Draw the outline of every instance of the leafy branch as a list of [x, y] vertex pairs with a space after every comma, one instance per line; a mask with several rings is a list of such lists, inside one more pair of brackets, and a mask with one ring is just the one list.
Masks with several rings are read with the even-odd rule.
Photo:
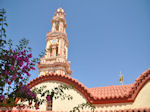
[[69, 90], [70, 89], [69, 86], [65, 85], [58, 85], [58, 86], [53, 88], [53, 90], [52, 88], [50, 92], [48, 89], [47, 91], [46, 86], [43, 86], [39, 88], [34, 88], [32, 91], [36, 93], [41, 95], [41, 97], [47, 96], [51, 96], [49, 97], [56, 99], [61, 98], [59, 99], [63, 100], [67, 98], [69, 100], [73, 99], [73, 97], [72, 96], [65, 93], [64, 90]]
[[90, 103], [86, 102], [86, 103], [79, 104], [79, 105], [74, 107], [72, 111], [71, 109], [70, 112], [77, 112], [75, 111], [81, 112], [79, 111], [85, 109], [83, 108], [88, 108], [93, 112], [94, 112], [95, 108], [95, 106], [94, 106]]
[[[18, 106], [20, 109], [20, 107], [22, 108], [29, 107], [27, 108], [32, 108], [36, 107], [34, 108], [39, 109], [39, 105], [41, 105], [45, 102], [50, 101], [48, 100], [55, 98], [53, 99], [58, 99], [60, 98], [62, 100], [66, 100], [64, 99], [71, 100], [74, 98], [70, 95], [65, 93], [64, 91], [67, 90], [72, 89], [69, 86], [65, 85], [57, 85], [59, 86], [52, 88], [54, 89], [49, 90], [45, 88], [47, 88], [47, 86], [43, 86], [39, 88], [34, 87], [31, 91], [30, 93], [34, 95], [29, 96], [31, 95], [29, 95], [25, 94], [29, 92], [20, 93], [22, 94], [17, 94], [18, 97], [21, 98], [22, 101], [15, 106]], [[33, 107], [32, 103], [33, 101], [35, 105]], [[37, 97], [37, 95], [40, 95], [40, 98]], [[30, 103], [28, 104], [24, 103], [26, 102]], [[33, 96], [34, 97], [30, 97], [32, 96]], [[29, 89], [28, 91], [30, 91]]]
[[6, 14], [5, 16], [6, 12], [5, 9], [0, 9], [0, 47], [3, 47], [6, 42], [6, 40], [2, 38], [5, 37], [6, 39], [6, 31], [5, 27], [9, 26], [8, 25], [6, 22]]

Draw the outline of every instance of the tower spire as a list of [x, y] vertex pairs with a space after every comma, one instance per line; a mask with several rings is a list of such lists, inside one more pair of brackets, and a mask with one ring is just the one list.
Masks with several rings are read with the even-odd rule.
[[52, 22], [51, 20], [52, 26], [52, 32], [59, 32], [66, 33], [65, 30], [67, 26], [65, 18], [65, 13], [63, 9], [62, 8], [58, 8], [60, 9], [57, 9], [54, 16], [53, 17]]
[[40, 76], [49, 73], [65, 75], [71, 75], [72, 71], [70, 68], [70, 64], [67, 60], [68, 56], [68, 44], [69, 44], [66, 32], [67, 23], [66, 22], [64, 9], [60, 8], [56, 10], [55, 14], [51, 20], [52, 26], [51, 32], [48, 32], [46, 36], [47, 36], [46, 52], [44, 56], [41, 58], [40, 63], [39, 65], [38, 63], [39, 74]]

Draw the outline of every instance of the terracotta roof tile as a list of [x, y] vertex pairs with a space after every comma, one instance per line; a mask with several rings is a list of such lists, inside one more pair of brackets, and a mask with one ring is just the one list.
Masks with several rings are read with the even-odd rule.
[[116, 98], [114, 97], [118, 98], [122, 97], [120, 98], [127, 97], [127, 94], [129, 94], [129, 92], [131, 89], [133, 85], [134, 84], [129, 84], [131, 85], [121, 85], [117, 86], [119, 85], [115, 86], [111, 85], [112, 86], [103, 87], [89, 88], [88, 89], [93, 96], [95, 96], [100, 99], [105, 99]]

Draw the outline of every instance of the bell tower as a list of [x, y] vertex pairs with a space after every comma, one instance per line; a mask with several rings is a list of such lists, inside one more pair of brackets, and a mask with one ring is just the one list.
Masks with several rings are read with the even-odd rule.
[[67, 61], [68, 55], [68, 46], [69, 44], [66, 32], [66, 28], [67, 26], [65, 18], [65, 13], [63, 9], [62, 8], [58, 8], [60, 9], [57, 9], [55, 14], [52, 19], [51, 24], [52, 22], [52, 27], [51, 31], [47, 33], [47, 37], [46, 41], [47, 41], [46, 47], [46, 51], [44, 56], [40, 59], [40, 63], [37, 66], [39, 70], [39, 76], [44, 75], [48, 73], [58, 74], [65, 75], [71, 75], [72, 71], [70, 68], [70, 62]]

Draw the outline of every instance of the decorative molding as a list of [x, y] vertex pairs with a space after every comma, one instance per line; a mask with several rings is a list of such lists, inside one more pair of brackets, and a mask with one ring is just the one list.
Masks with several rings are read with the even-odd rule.
[[93, 104], [104, 104], [117, 103], [121, 103], [134, 102], [134, 101], [136, 97], [140, 91], [144, 86], [150, 79], [150, 69], [149, 69], [143, 73], [138, 77], [140, 78], [137, 78], [133, 85], [134, 86], [130, 88], [132, 89], [125, 95], [124, 96], [120, 95], [113, 97], [107, 97], [103, 98], [95, 97], [95, 96], [91, 94], [90, 90], [87, 88], [81, 83], [75, 79], [71, 78], [70, 76], [54, 74], [48, 74], [44, 76], [41, 76], [33, 80], [27, 85], [31, 88], [37, 85], [38, 84], [39, 84], [46, 81], [54, 80], [66, 83], [73, 86], [75, 88], [87, 99], [87, 101]]

